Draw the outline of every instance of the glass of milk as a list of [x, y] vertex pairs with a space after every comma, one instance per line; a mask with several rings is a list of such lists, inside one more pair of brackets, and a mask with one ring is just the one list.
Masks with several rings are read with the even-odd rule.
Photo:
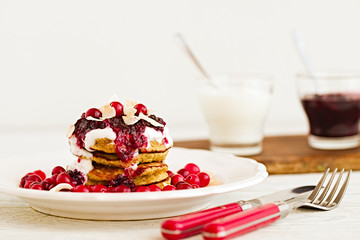
[[225, 152], [243, 156], [259, 154], [262, 150], [263, 131], [266, 118], [268, 114], [271, 100], [272, 90], [272, 78], [267, 76], [251, 74], [228, 74], [226, 75], [218, 75], [212, 77], [214, 84], [204, 80], [201, 85], [198, 96], [200, 104], [208, 125], [211, 146], [211, 150]]

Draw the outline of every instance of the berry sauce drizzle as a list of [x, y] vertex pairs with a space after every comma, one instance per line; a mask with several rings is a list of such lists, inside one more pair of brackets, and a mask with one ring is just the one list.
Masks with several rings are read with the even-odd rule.
[[[122, 117], [115, 117], [103, 120], [104, 121], [88, 120], [83, 116], [75, 123], [75, 127], [74, 134], [77, 139], [77, 144], [80, 148], [84, 148], [85, 144], [84, 145], [85, 135], [90, 131], [96, 129], [103, 129], [109, 127], [115, 132], [116, 136], [115, 142], [116, 146], [115, 150], [121, 161], [126, 162], [130, 161], [138, 150], [139, 149], [146, 147], [148, 142], [147, 138], [144, 134], [146, 127], [150, 127], [155, 129], [155, 130], [163, 132], [164, 127], [156, 127], [152, 125], [148, 122], [142, 119], [132, 125], [128, 125], [123, 121]], [[164, 126], [167, 124], [162, 119], [154, 115], [150, 115], [149, 117]]]

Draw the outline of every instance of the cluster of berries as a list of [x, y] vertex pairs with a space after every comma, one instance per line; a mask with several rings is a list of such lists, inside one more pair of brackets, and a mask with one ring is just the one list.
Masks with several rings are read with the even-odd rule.
[[85, 179], [81, 172], [77, 171], [66, 171], [62, 166], [57, 166], [51, 171], [52, 177], [47, 178], [45, 173], [40, 170], [28, 173], [22, 178], [19, 185], [21, 188], [25, 188], [39, 190], [49, 190], [62, 183], [66, 183], [71, 185], [72, 189], [67, 191], [78, 192], [142, 192], [165, 191], [200, 188], [205, 187], [209, 184], [210, 178], [208, 174], [200, 171], [200, 169], [195, 163], [189, 163], [183, 168], [179, 170], [176, 174], [169, 170], [168, 173], [171, 178], [171, 185], [167, 185], [162, 189], [155, 184], [147, 186], [135, 186], [134, 182], [129, 177], [122, 175], [120, 175], [115, 179], [110, 182], [108, 186], [99, 184], [86, 186], [84, 183]]

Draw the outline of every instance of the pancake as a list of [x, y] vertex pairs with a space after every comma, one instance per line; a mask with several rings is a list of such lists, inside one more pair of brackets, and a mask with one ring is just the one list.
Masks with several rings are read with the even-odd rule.
[[86, 185], [91, 185], [95, 183], [100, 184], [108, 185], [110, 181], [115, 179], [119, 175], [126, 173], [134, 182], [136, 186], [148, 185], [159, 182], [163, 181], [169, 177], [167, 173], [168, 167], [165, 163], [152, 162], [152, 163], [139, 164], [136, 169], [132, 167], [126, 169], [114, 167], [105, 166], [100, 164], [93, 163], [93, 168], [87, 175], [88, 179]]
[[[106, 138], [98, 138], [97, 140], [96, 138], [94, 145], [90, 146], [90, 149], [93, 150], [102, 152], [107, 153], [116, 153], [116, 145], [113, 140]], [[168, 149], [168, 145], [167, 147], [164, 141], [166, 141], [163, 139], [161, 143], [157, 141], [150, 141], [150, 144], [146, 147], [139, 149], [140, 152], [162, 152]]]
[[165, 150], [164, 152], [148, 153], [141, 153], [135, 156], [129, 161], [125, 162], [126, 161], [121, 161], [118, 155], [116, 154], [111, 154], [95, 151], [97, 152], [92, 152], [92, 156], [91, 157], [87, 156], [86, 157], [82, 156], [79, 157], [82, 159], [87, 159], [92, 160], [92, 161], [102, 165], [116, 167], [125, 168], [130, 166], [133, 164], [138, 164], [156, 162], [162, 162], [165, 160], [169, 150]]

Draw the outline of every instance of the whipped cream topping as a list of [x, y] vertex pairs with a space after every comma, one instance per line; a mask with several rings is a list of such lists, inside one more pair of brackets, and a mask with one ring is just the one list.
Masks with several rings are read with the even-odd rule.
[[102, 129], [95, 129], [88, 132], [85, 136], [84, 142], [85, 146], [85, 149], [89, 151], [95, 151], [90, 148], [95, 145], [96, 139], [106, 138], [112, 140], [113, 142], [116, 138], [116, 133], [109, 127]]
[[92, 158], [93, 154], [79, 147], [77, 143], [77, 139], [75, 135], [72, 135], [69, 139], [70, 151], [73, 155], [78, 156], [82, 156], [88, 158]]
[[[163, 143], [167, 148], [171, 147], [173, 144], [173, 139], [170, 137], [168, 128], [165, 125], [163, 132], [159, 131], [156, 130], [156, 129], [148, 127], [146, 127], [144, 134], [147, 138], [148, 139], [148, 143], [147, 147], [149, 147], [151, 141], [156, 141], [161, 144]], [[167, 141], [162, 142], [166, 137]]]

